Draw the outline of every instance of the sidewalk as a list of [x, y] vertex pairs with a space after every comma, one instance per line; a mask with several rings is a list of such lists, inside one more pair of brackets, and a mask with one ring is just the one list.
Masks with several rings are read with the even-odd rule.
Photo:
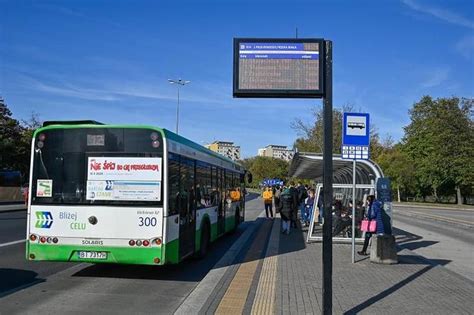
[[[229, 264], [228, 268], [213, 290], [201, 296], [205, 303], [193, 311], [202, 314], [321, 314], [321, 298], [322, 268], [321, 264], [322, 248], [320, 243], [305, 244], [305, 231], [295, 230], [289, 235], [281, 235], [279, 226], [280, 220], [262, 220], [236, 260]], [[333, 314], [474, 314], [474, 282], [441, 267], [449, 261], [438, 261], [434, 264], [406, 249], [399, 250], [399, 265], [381, 265], [370, 263], [368, 257], [357, 257], [357, 264], [351, 264], [350, 244], [333, 244]], [[207, 282], [205, 277], [201, 283]]]

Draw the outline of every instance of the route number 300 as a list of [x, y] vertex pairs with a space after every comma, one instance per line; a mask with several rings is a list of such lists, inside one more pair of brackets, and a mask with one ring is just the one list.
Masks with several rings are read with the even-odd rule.
[[156, 217], [139, 217], [139, 226], [155, 226], [157, 225], [157, 221]]

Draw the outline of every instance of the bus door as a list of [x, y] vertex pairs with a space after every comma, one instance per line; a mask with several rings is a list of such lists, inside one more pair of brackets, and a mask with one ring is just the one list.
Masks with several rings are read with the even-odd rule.
[[195, 190], [195, 170], [194, 161], [185, 157], [181, 157], [180, 177], [180, 189], [179, 218], [180, 222], [179, 239], [179, 253], [181, 259], [193, 253], [195, 248], [195, 223], [196, 213]]
[[219, 193], [218, 210], [218, 214], [217, 231], [218, 235], [222, 235], [225, 231], [225, 201], [226, 203], [225, 196], [224, 174], [224, 169], [217, 168], [217, 185]]

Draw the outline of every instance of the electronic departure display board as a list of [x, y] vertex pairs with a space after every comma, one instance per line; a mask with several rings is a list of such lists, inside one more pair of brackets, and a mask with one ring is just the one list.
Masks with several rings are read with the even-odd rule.
[[233, 97], [259, 97], [318, 98], [323, 97], [324, 85], [323, 75], [324, 53], [324, 39], [278, 39], [234, 38], [234, 56]]

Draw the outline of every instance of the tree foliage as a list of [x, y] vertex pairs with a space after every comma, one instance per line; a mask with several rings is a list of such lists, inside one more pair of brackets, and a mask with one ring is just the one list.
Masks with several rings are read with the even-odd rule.
[[31, 118], [27, 121], [19, 121], [13, 118], [12, 114], [4, 100], [0, 97], [0, 170], [19, 170], [26, 180], [29, 173], [30, 152], [32, 135], [35, 129], [41, 125], [38, 115], [33, 113]]
[[[297, 118], [292, 122], [291, 127], [297, 132], [299, 136], [294, 143], [294, 147], [300, 152], [309, 152], [322, 153], [324, 146], [324, 113], [322, 108], [317, 108], [315, 107], [312, 112], [312, 121], [308, 124], [304, 122], [301, 118]], [[343, 112], [353, 112], [355, 111], [352, 105], [345, 105], [341, 108], [337, 108], [333, 109], [333, 119], [332, 123], [333, 135], [333, 153], [337, 154], [341, 154], [342, 138], [342, 134]], [[372, 159], [375, 157], [381, 152], [382, 148], [379, 135], [373, 124], [371, 124], [370, 133], [370, 146]]]
[[405, 135], [402, 141], [404, 151], [410, 157], [414, 164], [416, 177], [421, 190], [430, 188], [434, 195], [437, 199], [439, 189], [447, 185], [454, 184], [460, 198], [461, 192], [470, 193], [474, 184], [474, 124], [472, 118], [472, 112], [474, 103], [473, 99], [460, 99], [456, 97], [433, 99], [429, 96], [424, 96], [419, 102], [415, 103], [410, 112], [411, 123], [405, 127]]
[[289, 163], [281, 159], [269, 157], [258, 156], [242, 160], [243, 166], [252, 173], [253, 178], [252, 187], [257, 187], [259, 183], [263, 180], [267, 178], [277, 178], [285, 180], [288, 176]]

